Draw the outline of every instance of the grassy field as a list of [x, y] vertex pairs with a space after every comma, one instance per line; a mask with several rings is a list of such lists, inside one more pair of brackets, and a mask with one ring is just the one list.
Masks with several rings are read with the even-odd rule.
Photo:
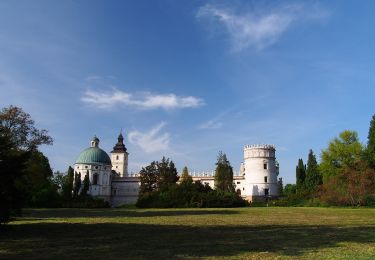
[[28, 209], [24, 211], [24, 216], [15, 220], [0, 230], [0, 259], [15, 258], [39, 259], [48, 258], [92, 259], [135, 258], [169, 259], [184, 258], [231, 258], [236, 259], [251, 258], [266, 259], [264, 258], [281, 259], [288, 258], [375, 259], [375, 209], [321, 208], [271, 208], [207, 209], [154, 209], [150, 210], [132, 209]]

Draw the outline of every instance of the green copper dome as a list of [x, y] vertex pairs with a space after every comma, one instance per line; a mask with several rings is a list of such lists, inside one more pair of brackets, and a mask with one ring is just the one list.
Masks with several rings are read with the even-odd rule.
[[98, 147], [90, 147], [81, 152], [76, 161], [76, 165], [78, 163], [83, 164], [100, 163], [107, 164], [111, 165], [111, 161], [110, 158], [106, 152]]

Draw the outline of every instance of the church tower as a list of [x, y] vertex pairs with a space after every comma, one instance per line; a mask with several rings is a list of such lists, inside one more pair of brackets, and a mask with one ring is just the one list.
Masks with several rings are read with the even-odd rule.
[[118, 137], [118, 141], [113, 148], [113, 151], [111, 151], [111, 155], [112, 169], [122, 177], [127, 176], [128, 174], [128, 158], [129, 152], [128, 154], [127, 149], [125, 146], [123, 142], [124, 138], [121, 132]]

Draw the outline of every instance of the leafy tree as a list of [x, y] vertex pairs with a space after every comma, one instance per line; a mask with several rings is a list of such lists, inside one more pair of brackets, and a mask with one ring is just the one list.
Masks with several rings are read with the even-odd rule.
[[183, 169], [181, 176], [179, 180], [180, 180], [180, 184], [186, 185], [184, 184], [191, 185], [193, 182], [192, 176], [189, 175], [188, 168], [185, 166]]
[[308, 159], [306, 171], [305, 188], [309, 193], [313, 193], [317, 191], [318, 187], [322, 184], [322, 177], [319, 171], [317, 162], [316, 157], [311, 149], [310, 150], [308, 155]]
[[78, 197], [79, 191], [80, 191], [82, 182], [81, 181], [81, 173], [77, 173], [77, 171], [74, 176], [74, 181], [73, 196], [74, 198]]
[[172, 160], [163, 157], [161, 161], [156, 163], [157, 169], [157, 187], [160, 189], [170, 185], [176, 184], [179, 178], [178, 175], [177, 170]]
[[346, 130], [339, 134], [339, 138], [334, 138], [329, 144], [327, 149], [323, 150], [321, 156], [321, 163], [319, 168], [323, 176], [323, 183], [327, 182], [331, 177], [339, 175], [346, 169], [354, 168], [357, 163], [362, 160], [363, 152], [364, 150], [362, 145], [359, 141], [357, 132], [348, 130]]
[[233, 177], [233, 169], [230, 164], [226, 156], [226, 154], [221, 151], [220, 150], [218, 157], [216, 165], [215, 176], [215, 186], [217, 190], [220, 190], [226, 192], [234, 192]]
[[304, 189], [304, 184], [306, 176], [306, 167], [304, 164], [302, 159], [301, 158], [298, 160], [298, 164], [296, 167], [296, 184], [297, 192], [301, 193]]
[[290, 196], [294, 194], [296, 194], [296, 185], [294, 184], [286, 184], [283, 191], [285, 196]]
[[370, 126], [368, 136], [368, 140], [366, 150], [367, 159], [370, 166], [374, 169], [375, 169], [375, 114], [374, 114], [370, 123]]
[[279, 196], [282, 196], [284, 192], [283, 191], [283, 180], [281, 176], [280, 179], [279, 177], [277, 183]]
[[34, 123], [29, 114], [25, 113], [22, 109], [18, 107], [11, 106], [7, 108], [3, 108], [0, 112], [0, 186], [0, 222], [6, 222], [13, 213], [20, 212], [21, 207], [25, 205], [26, 201], [30, 201], [30, 195], [29, 191], [33, 190], [27, 182], [29, 174], [35, 174], [31, 171], [35, 166], [35, 162], [31, 159], [34, 157], [42, 158], [41, 162], [43, 163], [42, 153], [37, 152], [38, 146], [44, 144], [52, 144], [52, 138], [49, 137], [46, 130], [39, 130], [34, 127]]
[[69, 166], [67, 174], [64, 177], [62, 189], [62, 194], [64, 199], [68, 201], [72, 198], [73, 187], [74, 179], [74, 172], [73, 168]]
[[0, 131], [2, 135], [6, 138], [8, 138], [13, 145], [14, 148], [22, 150], [32, 150], [36, 149], [39, 145], [46, 144], [51, 145], [53, 142], [52, 138], [48, 134], [47, 130], [42, 129], [42, 130], [35, 128], [34, 123], [29, 114], [25, 112], [20, 108], [15, 106], [11, 106], [7, 108], [3, 108], [0, 114]]
[[27, 162], [29, 155], [27, 152], [21, 151], [14, 149], [12, 144], [8, 138], [1, 134], [0, 137], [0, 224], [8, 221], [11, 215], [19, 212], [21, 208], [24, 204], [24, 197], [23, 191], [19, 189], [19, 185], [25, 173], [26, 162]]
[[151, 164], [145, 167], [142, 167], [141, 171], [139, 173], [141, 185], [140, 186], [139, 193], [139, 197], [141, 197], [145, 194], [149, 193], [157, 189], [157, 177], [158, 173], [157, 164], [154, 160]]
[[87, 171], [83, 181], [83, 185], [81, 193], [82, 196], [86, 196], [89, 189], [90, 184], [89, 175], [89, 171]]
[[343, 168], [342, 173], [330, 177], [322, 186], [321, 199], [327, 203], [333, 205], [349, 205], [354, 206], [367, 205], [368, 201], [375, 202], [375, 169], [369, 168], [366, 161], [359, 161], [350, 167]]
[[37, 150], [32, 150], [28, 161], [26, 165], [25, 174], [23, 178], [23, 188], [26, 194], [27, 203], [32, 206], [43, 206], [43, 203], [47, 203], [48, 205], [52, 205], [54, 201], [48, 201], [54, 199], [58, 196], [57, 191], [57, 186], [52, 182], [53, 174], [47, 157]]

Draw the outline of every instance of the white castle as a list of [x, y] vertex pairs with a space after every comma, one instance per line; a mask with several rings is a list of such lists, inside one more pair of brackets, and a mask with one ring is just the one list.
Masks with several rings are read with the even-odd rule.
[[[82, 180], [86, 174], [89, 174], [90, 184], [89, 193], [93, 196], [101, 198], [111, 203], [112, 206], [117, 206], [122, 204], [135, 203], [138, 197], [140, 182], [138, 174], [129, 174], [128, 169], [128, 153], [123, 141], [125, 141], [121, 133], [118, 137], [118, 141], [109, 155], [99, 147], [99, 139], [95, 136], [91, 142], [91, 146], [81, 152], [74, 165], [74, 171], [81, 174]], [[275, 147], [271, 145], [244, 145], [244, 161], [241, 163], [239, 172], [234, 172], [233, 180], [236, 192], [249, 201], [274, 197], [278, 197], [278, 191], [277, 178], [279, 171], [279, 166], [275, 157]], [[214, 189], [214, 171], [202, 172], [193, 172], [190, 173], [194, 181], [200, 181], [204, 184], [208, 184]]]

